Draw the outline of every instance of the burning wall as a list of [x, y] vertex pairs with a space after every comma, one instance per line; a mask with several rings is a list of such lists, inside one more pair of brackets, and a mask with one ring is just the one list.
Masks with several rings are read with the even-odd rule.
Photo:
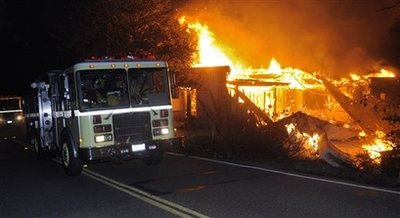
[[223, 122], [226, 111], [230, 110], [231, 99], [226, 88], [227, 76], [229, 74], [230, 70], [229, 66], [216, 66], [214, 67], [194, 67], [192, 73], [197, 78], [199, 78], [198, 87], [193, 88], [183, 88], [179, 90], [181, 98], [174, 101], [174, 109], [177, 117], [184, 117], [188, 119], [192, 117], [196, 117], [204, 123], [201, 125], [209, 125], [208, 128], [213, 128]]

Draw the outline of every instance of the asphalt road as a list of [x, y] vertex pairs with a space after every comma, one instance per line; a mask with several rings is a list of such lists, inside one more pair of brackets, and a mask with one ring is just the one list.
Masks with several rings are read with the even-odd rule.
[[0, 144], [0, 217], [4, 218], [9, 217], [80, 217], [176, 217], [168, 212], [124, 193], [104, 184], [85, 176], [71, 177], [66, 176], [63, 171], [60, 164], [53, 160], [37, 160], [34, 156], [33, 151], [20, 144], [3, 141]]
[[9, 141], [1, 141], [0, 146], [0, 217], [391, 217], [398, 218], [400, 213], [400, 192], [341, 181], [271, 170], [267, 168], [247, 166], [228, 163], [170, 153], [166, 155], [162, 165], [148, 166], [137, 160], [125, 162], [121, 164], [106, 163], [90, 164], [84, 170], [82, 175], [74, 177], [66, 176], [57, 160], [37, 160], [29, 146]]

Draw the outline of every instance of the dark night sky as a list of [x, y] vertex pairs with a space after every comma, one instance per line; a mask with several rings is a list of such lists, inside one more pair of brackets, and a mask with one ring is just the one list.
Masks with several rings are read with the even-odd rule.
[[1, 38], [2, 61], [2, 66], [6, 68], [2, 70], [2, 78], [0, 84], [0, 94], [5, 95], [11, 94], [22, 95], [26, 93], [29, 89], [29, 82], [34, 78], [33, 74], [37, 74], [38, 66], [35, 62], [36, 59], [40, 54], [39, 50], [33, 57], [32, 46], [32, 39], [26, 39], [31, 36], [25, 31], [29, 28], [29, 22], [26, 21], [29, 18], [30, 10], [35, 10], [35, 8], [30, 8], [28, 4], [24, 1], [17, 1], [14, 2], [10, 1], [0, 1], [1, 7], [0, 11], [1, 17], [0, 23], [2, 31]]
[[4, 0], [0, 0], [0, 10], [1, 48], [3, 57], [1, 64], [6, 67], [2, 71], [2, 75], [3, 79], [0, 80], [0, 95], [24, 95], [30, 92], [30, 88], [29, 84], [37, 78], [41, 74], [48, 70], [54, 69], [56, 57], [54, 54], [51, 36], [49, 29], [52, 24], [52, 16], [62, 16], [60, 9], [53, 6], [63, 1], [57, 0], [53, 3], [49, 3], [53, 1]]
[[[290, 66], [307, 70], [330, 70], [334, 72], [339, 71], [338, 67], [348, 67], [360, 66], [368, 62], [373, 63], [372, 54], [377, 57], [379, 45], [379, 41], [392, 23], [394, 18], [399, 17], [400, 11], [400, 6], [381, 12], [377, 12], [380, 8], [396, 4], [398, 0], [254, 0], [223, 0], [217, 1], [201, 0], [182, 10], [197, 17], [209, 25], [217, 35], [216, 39], [232, 47], [234, 53], [244, 56], [254, 66], [267, 65], [271, 56], [277, 57], [279, 61]], [[43, 0], [39, 1], [23, 0], [0, 0], [0, 18], [2, 62], [3, 68], [0, 81], [0, 94], [12, 94], [23, 95], [30, 91], [29, 84], [39, 75], [48, 70], [57, 69], [64, 69], [73, 63], [63, 57], [63, 52], [57, 51], [53, 36], [49, 30], [61, 20], [64, 12], [63, 4], [69, 0]], [[397, 48], [393, 53], [399, 54]]]

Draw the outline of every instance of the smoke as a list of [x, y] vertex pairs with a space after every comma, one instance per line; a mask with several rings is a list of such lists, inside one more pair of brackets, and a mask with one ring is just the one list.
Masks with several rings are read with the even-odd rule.
[[343, 76], [353, 72], [361, 74], [379, 70], [387, 64], [384, 58], [382, 45], [387, 45], [384, 40], [388, 38], [388, 32], [400, 14], [400, 5], [393, 7], [399, 0], [255, 0], [224, 0], [214, 1], [208, 0], [194, 1], [182, 10], [182, 14], [209, 26], [210, 30], [215, 33], [216, 42], [222, 45], [229, 57], [249, 67], [267, 67], [271, 58], [275, 57], [283, 67], [289, 66], [302, 69], [311, 72], [318, 71], [334, 76]]

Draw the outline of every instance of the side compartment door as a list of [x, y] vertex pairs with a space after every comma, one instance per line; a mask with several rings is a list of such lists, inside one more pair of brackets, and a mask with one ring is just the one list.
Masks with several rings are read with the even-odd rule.
[[61, 91], [63, 86], [61, 80], [62, 77], [57, 75], [57, 77], [53, 78], [52, 84], [51, 95], [52, 113], [53, 117], [52, 117], [54, 128], [53, 139], [54, 143], [58, 146], [61, 142], [60, 143], [61, 137], [61, 132], [64, 126], [63, 111], [64, 110], [63, 106], [63, 102], [62, 93]]
[[39, 103], [38, 102], [39, 110], [39, 127], [40, 139], [42, 147], [49, 147], [53, 145], [53, 133], [52, 129], [53, 123], [52, 117], [51, 98], [49, 94], [49, 92], [48, 85], [44, 83], [41, 83], [38, 91]]

